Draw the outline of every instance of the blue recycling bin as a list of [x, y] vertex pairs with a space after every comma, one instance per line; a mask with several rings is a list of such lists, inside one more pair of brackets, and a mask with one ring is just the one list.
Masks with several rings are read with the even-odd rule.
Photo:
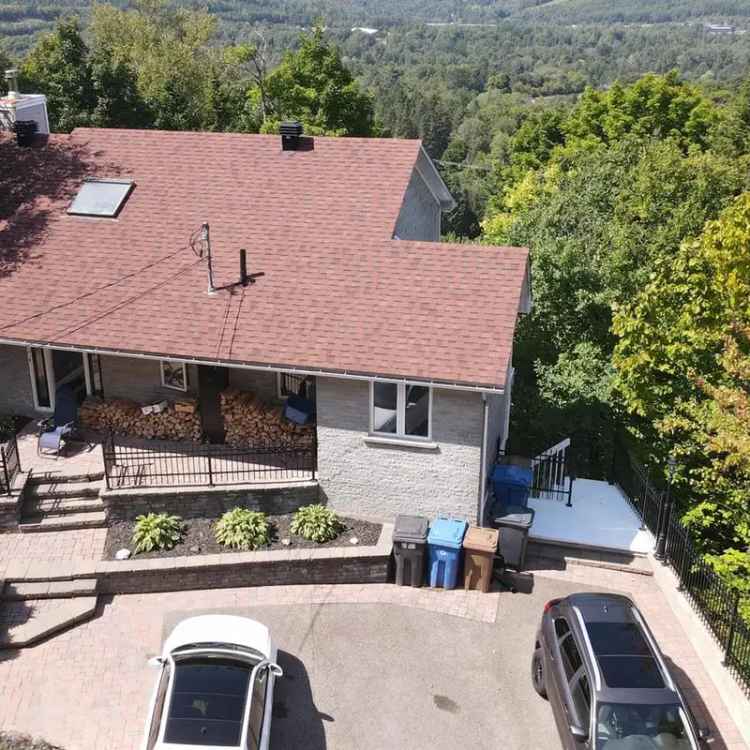
[[533, 471], [529, 468], [513, 464], [499, 464], [494, 467], [491, 477], [495, 499], [494, 505], [496, 512], [503, 508], [514, 506], [527, 507], [528, 501], [533, 480]]
[[460, 570], [463, 538], [467, 528], [466, 521], [455, 519], [439, 518], [431, 524], [427, 541], [428, 545], [428, 579], [430, 587], [441, 587], [447, 589], [452, 589], [456, 587]]

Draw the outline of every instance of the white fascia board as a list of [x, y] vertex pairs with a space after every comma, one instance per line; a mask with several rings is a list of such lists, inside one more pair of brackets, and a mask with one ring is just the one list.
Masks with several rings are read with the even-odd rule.
[[472, 385], [463, 383], [408, 377], [397, 377], [375, 373], [365, 373], [331, 370], [320, 368], [303, 368], [279, 364], [248, 364], [218, 359], [209, 359], [183, 356], [165, 353], [144, 353], [110, 349], [102, 347], [68, 345], [51, 342], [0, 338], [0, 344], [13, 346], [36, 347], [128, 358], [152, 360], [168, 360], [173, 362], [197, 365], [207, 365], [263, 372], [282, 372], [295, 375], [318, 376], [340, 379], [402, 383], [453, 390], [469, 391], [482, 393], [501, 394], [505, 392], [505, 388], [482, 385]]

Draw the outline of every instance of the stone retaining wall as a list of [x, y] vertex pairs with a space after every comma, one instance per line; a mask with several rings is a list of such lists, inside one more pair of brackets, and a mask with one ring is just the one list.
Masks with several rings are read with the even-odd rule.
[[54, 581], [97, 578], [97, 594], [149, 593], [230, 587], [235, 588], [255, 586], [314, 584], [362, 584], [387, 582], [390, 577], [393, 525], [385, 523], [376, 545], [366, 546], [324, 547], [272, 550], [144, 559], [112, 560], [8, 561], [4, 575], [6, 579], [19, 582]]
[[105, 490], [99, 494], [106, 510], [108, 521], [133, 520], [136, 516], [152, 512], [156, 513], [165, 512], [179, 515], [184, 518], [217, 518], [234, 507], [244, 507], [275, 515], [292, 513], [303, 505], [318, 502], [319, 494], [317, 482], [309, 481], [296, 484], [278, 484], [265, 486], [245, 485], [230, 489], [201, 487], [170, 488], [143, 490]]

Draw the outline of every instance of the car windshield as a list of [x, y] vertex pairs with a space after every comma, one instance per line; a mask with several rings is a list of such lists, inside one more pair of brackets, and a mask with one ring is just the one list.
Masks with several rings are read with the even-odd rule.
[[248, 663], [220, 658], [198, 657], [176, 662], [172, 695], [167, 716], [164, 743], [226, 747], [239, 747], [245, 706], [252, 667]]
[[604, 703], [598, 705], [596, 728], [596, 750], [696, 750], [690, 735], [682, 708], [678, 705], [648, 705]]

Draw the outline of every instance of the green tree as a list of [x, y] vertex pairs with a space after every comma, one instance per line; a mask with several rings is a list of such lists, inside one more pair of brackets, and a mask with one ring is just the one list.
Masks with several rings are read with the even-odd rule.
[[746, 499], [750, 496], [750, 298], [750, 193], [744, 193], [714, 221], [708, 222], [700, 238], [685, 242], [671, 261], [664, 259], [640, 294], [617, 312], [613, 328], [620, 337], [614, 355], [618, 387], [628, 408], [648, 420], [663, 448], [679, 459], [679, 483], [690, 502], [683, 518], [720, 572], [735, 583], [750, 567], [750, 508]]
[[23, 90], [46, 94], [51, 129], [55, 132], [68, 132], [77, 126], [89, 123], [95, 99], [91, 70], [88, 59], [88, 49], [83, 39], [79, 23], [75, 18], [59, 22], [54, 31], [43, 36], [24, 61], [21, 70]]
[[372, 135], [375, 129], [372, 97], [362, 91], [349, 70], [344, 66], [338, 49], [327, 40], [321, 27], [317, 26], [308, 34], [302, 34], [298, 51], [286, 53], [280, 65], [268, 75], [267, 84], [268, 96], [272, 105], [272, 112], [265, 122], [263, 130], [274, 133], [280, 121], [295, 118], [304, 124], [307, 132], [314, 134], [365, 136]]
[[640, 137], [672, 138], [685, 147], [696, 145], [702, 148], [707, 146], [711, 133], [718, 121], [718, 111], [696, 87], [681, 81], [676, 70], [664, 75], [647, 74], [630, 86], [625, 87], [616, 82], [607, 90], [601, 91], [588, 87], [565, 124], [568, 140], [611, 144], [630, 134]]

